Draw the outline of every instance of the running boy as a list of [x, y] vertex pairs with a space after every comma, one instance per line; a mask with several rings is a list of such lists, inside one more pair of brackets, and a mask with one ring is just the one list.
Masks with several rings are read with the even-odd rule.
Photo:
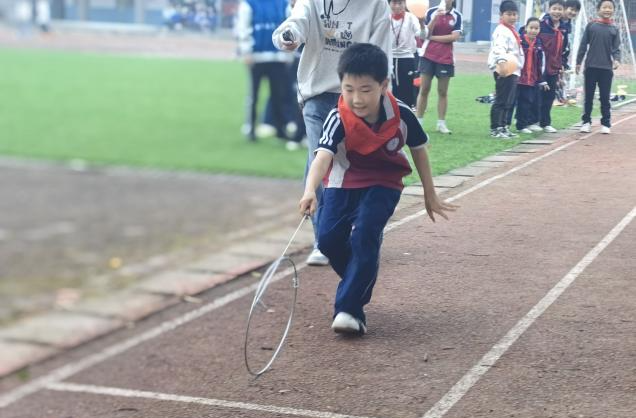
[[[520, 36], [514, 26], [518, 18], [518, 6], [513, 0], [504, 0], [500, 5], [500, 23], [495, 29], [492, 35], [491, 47], [488, 58], [488, 66], [493, 72], [496, 85], [495, 101], [492, 106], [490, 117], [491, 137], [501, 139], [508, 139], [518, 135], [511, 132], [507, 126], [509, 115], [513, 108], [516, 96], [517, 83], [524, 64], [524, 54], [521, 44]], [[505, 64], [510, 58], [517, 61], [517, 68], [510, 74], [505, 68]]]
[[419, 67], [421, 80], [420, 90], [417, 99], [417, 115], [423, 124], [423, 116], [426, 110], [433, 77], [437, 77], [438, 99], [438, 112], [437, 131], [444, 134], [452, 134], [446, 125], [446, 116], [448, 105], [448, 90], [450, 78], [454, 76], [454, 66], [453, 43], [459, 39], [463, 30], [463, 22], [462, 15], [454, 8], [455, 4], [454, 0], [441, 0], [439, 6], [429, 9], [426, 14], [425, 23], [428, 29], [428, 39], [425, 41]]
[[417, 45], [416, 38], [426, 38], [427, 29], [425, 26], [423, 32], [418, 18], [413, 14], [406, 11], [405, 0], [389, 0], [391, 11], [391, 29], [393, 36], [393, 62], [392, 93], [400, 100], [412, 108], [415, 106], [415, 91], [413, 87], [414, 74], [416, 70], [416, 57]]
[[560, 75], [568, 68], [567, 60], [569, 55], [568, 36], [568, 25], [562, 23], [561, 19], [564, 13], [565, 0], [550, 0], [548, 13], [541, 22], [539, 37], [543, 44], [546, 62], [545, 80], [550, 88], [541, 92], [540, 119], [540, 126], [546, 132], [551, 133], [558, 132], [555, 128], [551, 126], [551, 111], [555, 97], [555, 93]]
[[591, 132], [591, 114], [596, 85], [599, 86], [601, 109], [601, 133], [606, 134], [611, 133], [610, 92], [613, 76], [613, 70], [617, 70], [621, 58], [620, 49], [620, 39], [618, 30], [611, 19], [615, 9], [613, 0], [600, 0], [597, 4], [597, 11], [599, 18], [589, 23], [584, 31], [576, 60], [576, 73], [579, 73], [584, 56], [586, 56], [584, 74], [584, 89], [585, 93], [584, 110], [580, 132]]
[[453, 211], [456, 207], [440, 200], [435, 192], [425, 145], [428, 139], [417, 119], [409, 107], [394, 98], [388, 90], [388, 60], [386, 54], [376, 46], [362, 43], [353, 45], [342, 54], [338, 64], [338, 75], [341, 81], [342, 94], [336, 107], [329, 113], [307, 180], [304, 194], [299, 203], [300, 212], [314, 214], [317, 206], [316, 190], [322, 180], [325, 187], [318, 231], [320, 250], [329, 257], [332, 266], [341, 279], [336, 293], [334, 320], [331, 328], [338, 333], [364, 334], [367, 330], [364, 306], [369, 302], [378, 272], [380, 249], [383, 230], [398, 203], [403, 188], [402, 177], [410, 173], [411, 169], [402, 147], [407, 144], [424, 187], [425, 208], [433, 221], [435, 213], [447, 219], [446, 211]]
[[[273, 33], [272, 40], [279, 49], [293, 51], [304, 43], [298, 69], [298, 94], [302, 107], [308, 142], [308, 157], [306, 167], [306, 174], [310, 166], [322, 132], [322, 128], [328, 113], [336, 105], [340, 92], [340, 84], [335, 68], [341, 55], [349, 46], [359, 42], [368, 42], [378, 46], [390, 56], [392, 49], [392, 36], [390, 26], [390, 10], [387, 0], [298, 0], [292, 10], [291, 14]], [[329, 265], [329, 260], [317, 248], [318, 215], [312, 218], [316, 240], [315, 248], [306, 260], [309, 265]], [[320, 202], [321, 189], [317, 193]]]
[[516, 108], [515, 116], [516, 120], [516, 127], [519, 132], [528, 134], [533, 132], [542, 130], [538, 125], [539, 117], [538, 113], [539, 107], [540, 91], [549, 88], [547, 84], [543, 79], [543, 75], [545, 64], [543, 48], [541, 41], [537, 36], [540, 29], [540, 20], [535, 17], [530, 17], [527, 21], [525, 27], [520, 31], [521, 39], [521, 44], [523, 49], [525, 60], [518, 83], [517, 89]]

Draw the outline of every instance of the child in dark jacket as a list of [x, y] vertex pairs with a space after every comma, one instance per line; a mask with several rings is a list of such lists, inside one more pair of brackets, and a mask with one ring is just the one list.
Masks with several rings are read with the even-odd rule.
[[537, 36], [540, 30], [540, 20], [535, 17], [530, 17], [527, 21], [525, 27], [520, 30], [521, 44], [524, 52], [525, 60], [518, 83], [517, 91], [516, 110], [516, 127], [519, 132], [524, 133], [530, 133], [543, 130], [538, 126], [539, 120], [539, 114], [540, 92], [550, 88], [544, 80], [545, 60], [542, 42]]
[[581, 65], [585, 56], [584, 84], [585, 98], [582, 120], [581, 132], [591, 132], [591, 113], [596, 86], [598, 83], [601, 106], [601, 133], [609, 135], [611, 126], [610, 103], [610, 92], [614, 70], [618, 68], [621, 57], [620, 50], [620, 38], [618, 29], [613, 23], [611, 19], [614, 13], [614, 2], [610, 0], [600, 0], [597, 5], [598, 18], [588, 24], [583, 34], [576, 59], [576, 74], [580, 72]]
[[569, 54], [568, 40], [569, 26], [565, 24], [561, 21], [564, 11], [564, 0], [550, 0], [549, 5], [549, 10], [540, 24], [540, 31], [538, 37], [542, 42], [545, 55], [546, 68], [545, 71], [545, 80], [550, 88], [541, 92], [540, 119], [540, 125], [544, 131], [551, 133], [557, 132], [555, 128], [551, 126], [551, 110], [555, 97], [555, 92], [560, 74], [569, 67], [567, 63]]

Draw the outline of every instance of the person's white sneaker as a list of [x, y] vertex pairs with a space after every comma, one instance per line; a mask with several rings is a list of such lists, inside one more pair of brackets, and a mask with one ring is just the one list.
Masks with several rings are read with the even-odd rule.
[[611, 132], [611, 131], [610, 127], [604, 126], [602, 126], [601, 129], [601, 134], [610, 134]]
[[443, 134], [452, 134], [452, 130], [451, 132], [444, 123], [438, 123], [437, 126], [437, 131]]
[[533, 124], [527, 127], [527, 128], [532, 131], [535, 132], [539, 132], [543, 131], [543, 128], [536, 124]]
[[286, 144], [286, 149], [289, 151], [295, 151], [299, 149], [300, 149], [301, 146], [300, 143], [293, 141], [287, 141]]
[[591, 124], [589, 123], [584, 123], [581, 125], [580, 132], [583, 133], [590, 133], [591, 131]]
[[306, 263], [311, 266], [325, 266], [329, 265], [329, 260], [326, 256], [321, 253], [319, 249], [315, 248], [314, 248], [307, 258]]
[[522, 128], [519, 132], [525, 134], [531, 134], [534, 132], [527, 127], [526, 128]]
[[557, 131], [558, 130], [549, 125], [543, 128], [544, 131], [548, 133], [556, 133]]
[[337, 333], [350, 334], [357, 334], [362, 335], [366, 333], [367, 329], [364, 323], [351, 315], [345, 312], [340, 312], [335, 317], [331, 327], [333, 331]]
[[268, 124], [258, 124], [255, 129], [255, 133], [256, 137], [261, 138], [273, 137], [276, 136], [276, 129], [275, 127]]

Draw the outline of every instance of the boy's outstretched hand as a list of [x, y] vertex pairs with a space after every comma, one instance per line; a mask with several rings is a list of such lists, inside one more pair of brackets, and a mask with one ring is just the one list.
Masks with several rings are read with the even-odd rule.
[[454, 212], [459, 206], [451, 204], [439, 199], [436, 193], [434, 196], [425, 196], [425, 207], [428, 215], [434, 223], [435, 221], [434, 213], [436, 213], [448, 221], [448, 215], [444, 212]]
[[300, 201], [299, 202], [299, 210], [302, 215], [308, 215], [313, 216], [316, 210], [317, 202], [316, 192], [305, 192]]

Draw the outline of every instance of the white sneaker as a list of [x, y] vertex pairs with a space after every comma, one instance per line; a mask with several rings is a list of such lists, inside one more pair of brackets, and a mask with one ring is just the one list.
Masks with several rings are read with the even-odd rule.
[[503, 128], [503, 132], [510, 138], [518, 137], [518, 135], [510, 130], [508, 126], [506, 126]]
[[257, 138], [262, 138], [275, 137], [276, 135], [276, 129], [275, 127], [268, 124], [260, 124], [256, 126], [255, 130], [255, 134]]
[[345, 312], [340, 312], [335, 317], [331, 327], [333, 331], [337, 333], [350, 334], [355, 334], [362, 335], [366, 333], [367, 329], [364, 323], [351, 315]]
[[533, 124], [531, 125], [526, 128], [534, 132], [539, 132], [543, 131], [543, 128], [536, 124]]
[[579, 131], [582, 133], [590, 133], [591, 131], [591, 124], [589, 123], [583, 123]]
[[527, 128], [523, 128], [518, 132], [525, 134], [532, 134], [533, 132], [533, 131], [526, 127]]
[[611, 132], [611, 131], [610, 127], [604, 126], [602, 126], [601, 129], [601, 134], [610, 134]]
[[437, 126], [437, 131], [443, 134], [452, 134], [452, 131], [449, 130], [445, 124], [441, 123], [440, 122]]
[[295, 151], [299, 149], [300, 149], [301, 146], [300, 143], [293, 141], [287, 141], [286, 144], [286, 149], [289, 151]]
[[543, 128], [544, 131], [548, 133], [556, 133], [557, 131], [558, 130], [549, 125]]
[[306, 263], [311, 266], [325, 266], [329, 265], [329, 260], [325, 255], [321, 253], [319, 249], [315, 248], [314, 248], [307, 258]]

